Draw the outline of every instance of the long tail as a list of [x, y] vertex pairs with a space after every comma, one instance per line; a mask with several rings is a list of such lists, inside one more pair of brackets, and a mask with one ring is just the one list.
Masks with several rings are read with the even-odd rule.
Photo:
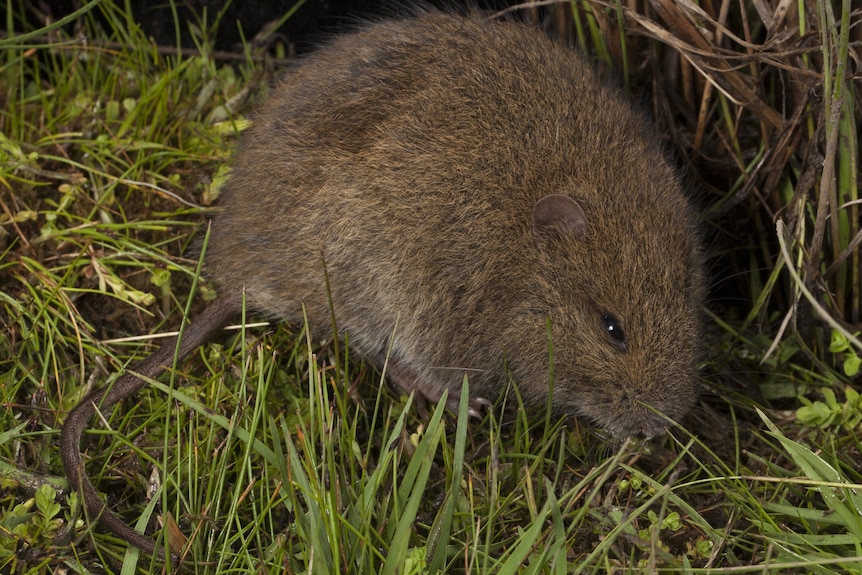
[[233, 316], [238, 312], [239, 306], [232, 300], [221, 298], [210, 304], [203, 314], [187, 327], [177, 350], [177, 338], [173, 338], [165, 343], [155, 352], [137, 364], [128, 372], [124, 374], [112, 385], [95, 391], [79, 403], [67, 416], [60, 435], [60, 447], [64, 468], [72, 487], [81, 493], [86, 511], [90, 519], [97, 518], [100, 526], [107, 531], [148, 553], [165, 560], [163, 548], [156, 549], [155, 539], [136, 532], [107, 507], [106, 503], [99, 495], [85, 471], [80, 450], [80, 441], [84, 431], [97, 411], [106, 411], [120, 401], [135, 394], [147, 383], [136, 374], [153, 379], [173, 364], [175, 353], [180, 359], [205, 342]]

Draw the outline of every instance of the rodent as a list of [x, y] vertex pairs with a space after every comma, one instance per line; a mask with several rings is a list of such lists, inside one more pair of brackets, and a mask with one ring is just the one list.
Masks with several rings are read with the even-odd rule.
[[[650, 408], [678, 420], [694, 404], [705, 273], [694, 210], [649, 121], [595, 74], [585, 58], [524, 25], [427, 11], [405, 19], [376, 22], [332, 41], [289, 72], [256, 116], [253, 128], [242, 138], [230, 180], [222, 195], [205, 257], [206, 271], [220, 285], [220, 298], [186, 328], [179, 356], [200, 345], [239, 310], [243, 287], [248, 307], [269, 318], [301, 324], [304, 304], [310, 326], [320, 336], [330, 335], [332, 326], [324, 265], [339, 332], [348, 334], [352, 347], [380, 366], [392, 345], [387, 374], [397, 385], [435, 399], [446, 389], [457, 391], [466, 373], [472, 396], [495, 399], [503, 387], [506, 362], [526, 403], [545, 405], [549, 392], [549, 321], [553, 353], [553, 406], [562, 411], [586, 417], [618, 436], [659, 434], [668, 424]], [[84, 473], [79, 439], [95, 413], [136, 392], [145, 382], [127, 372], [109, 390], [93, 393], [68, 415], [60, 437], [64, 466], [74, 488], [83, 490], [87, 511], [106, 529], [153, 554], [154, 540], [135, 532], [108, 510]], [[153, 378], [173, 362], [175, 342], [169, 342], [131, 370]]]

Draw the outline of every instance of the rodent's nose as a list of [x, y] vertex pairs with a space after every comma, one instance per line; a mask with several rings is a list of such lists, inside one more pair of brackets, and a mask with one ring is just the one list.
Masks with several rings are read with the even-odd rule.
[[643, 422], [642, 427], [638, 434], [642, 436], [646, 439], [650, 439], [667, 433], [669, 426], [668, 422], [664, 419], [654, 414], [649, 413]]
[[633, 418], [628, 423], [626, 432], [618, 435], [631, 436], [637, 436], [648, 440], [665, 434], [669, 429], [671, 422], [660, 414], [643, 407], [637, 407]]

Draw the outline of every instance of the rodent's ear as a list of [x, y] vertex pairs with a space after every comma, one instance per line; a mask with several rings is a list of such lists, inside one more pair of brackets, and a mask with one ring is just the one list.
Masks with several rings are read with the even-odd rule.
[[589, 226], [587, 218], [579, 203], [571, 197], [559, 194], [551, 194], [540, 199], [535, 205], [533, 211], [533, 230], [534, 240], [539, 243], [554, 235], [566, 235], [572, 237], [578, 237], [587, 234]]

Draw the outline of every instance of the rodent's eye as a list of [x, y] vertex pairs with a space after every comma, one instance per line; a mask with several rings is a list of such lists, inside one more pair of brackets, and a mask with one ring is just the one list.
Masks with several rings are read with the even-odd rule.
[[611, 315], [606, 313], [602, 315], [603, 326], [606, 332], [610, 337], [615, 345], [622, 351], [626, 350], [627, 341], [625, 333], [618, 319]]

